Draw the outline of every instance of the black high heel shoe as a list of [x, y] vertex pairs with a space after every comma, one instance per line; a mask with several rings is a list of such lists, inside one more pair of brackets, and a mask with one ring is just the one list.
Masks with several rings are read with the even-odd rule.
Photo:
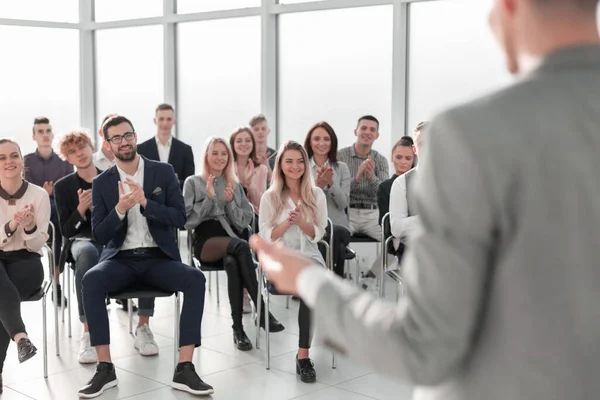
[[233, 340], [235, 345], [236, 343], [238, 349], [242, 351], [248, 351], [252, 349], [253, 348], [252, 344], [250, 340], [244, 331], [242, 327], [238, 329], [233, 329]]
[[296, 372], [300, 377], [302, 382], [308, 383], [312, 383], [316, 382], [316, 373], [313, 362], [309, 358], [303, 359], [298, 359], [298, 356], [296, 354]]
[[28, 360], [33, 357], [37, 353], [37, 349], [28, 338], [22, 338], [17, 342], [18, 357], [20, 364]]

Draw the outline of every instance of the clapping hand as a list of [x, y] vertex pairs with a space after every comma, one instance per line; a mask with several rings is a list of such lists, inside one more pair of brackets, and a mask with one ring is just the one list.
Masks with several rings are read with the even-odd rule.
[[214, 200], [215, 195], [214, 182], [215, 179], [213, 175], [209, 175], [208, 179], [206, 183], [206, 188], [208, 196], [210, 200]]
[[233, 189], [231, 183], [228, 183], [224, 191], [224, 200], [226, 203], [230, 203], [233, 200], [234, 196]]
[[20, 210], [15, 213], [13, 219], [17, 226], [22, 226], [26, 230], [31, 230], [35, 226], [35, 222], [34, 207], [33, 203], [31, 203], [26, 205]]
[[140, 204], [140, 206], [145, 208], [147, 205], [147, 199], [146, 199], [144, 191], [142, 187], [130, 178], [125, 178], [125, 182], [130, 188], [130, 193], [132, 193], [135, 201], [136, 203]]
[[47, 192], [49, 196], [51, 196], [53, 192], [53, 181], [45, 181], [43, 185], [43, 189]]
[[119, 214], [123, 215], [137, 203], [134, 192], [132, 191], [126, 194], [124, 192], [122, 181], [118, 181], [118, 186], [119, 200], [116, 208]]
[[254, 164], [254, 162], [250, 159], [249, 159], [244, 171], [244, 182], [246, 186], [250, 186], [256, 171]]
[[297, 223], [301, 217], [301, 205], [298, 205], [295, 209], [289, 212], [287, 221], [289, 226], [290, 226]]
[[85, 190], [79, 189], [78, 188], [77, 195], [78, 193], [79, 203], [77, 209], [79, 213], [82, 217], [84, 216], [88, 209], [91, 210], [92, 204], [92, 190], [90, 189]]
[[323, 189], [327, 186], [331, 186], [333, 183], [333, 168], [329, 167], [324, 164], [317, 172], [317, 180], [316, 182], [317, 186]]

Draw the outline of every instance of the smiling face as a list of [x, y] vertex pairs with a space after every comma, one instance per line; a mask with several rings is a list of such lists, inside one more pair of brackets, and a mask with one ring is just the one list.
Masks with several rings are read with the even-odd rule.
[[0, 179], [10, 179], [21, 178], [22, 176], [24, 166], [24, 162], [19, 149], [14, 143], [6, 142], [1, 144], [0, 145]]
[[377, 122], [369, 120], [364, 119], [359, 121], [358, 128], [354, 131], [357, 138], [357, 144], [364, 146], [372, 146], [373, 142], [377, 139], [379, 135], [378, 130], [378, 126]]
[[302, 152], [295, 150], [290, 149], [284, 152], [281, 158], [281, 169], [285, 177], [289, 179], [296, 180], [300, 180], [304, 174], [305, 170], [305, 163], [304, 158]]
[[235, 136], [235, 139], [233, 144], [235, 153], [239, 156], [246, 157], [250, 156], [252, 152], [253, 148], [253, 143], [251, 135], [247, 131], [242, 131]]
[[[129, 123], [123, 122], [121, 124], [108, 128], [107, 134], [107, 138], [105, 139], [104, 146], [112, 151], [116, 158], [122, 161], [127, 162], [134, 160], [137, 154], [137, 137], [133, 129]], [[115, 142], [120, 141], [119, 144]]]
[[227, 148], [224, 144], [220, 142], [215, 142], [211, 147], [207, 155], [207, 160], [208, 166], [210, 170], [212, 175], [218, 174], [222, 174], [226, 168], [228, 164], [229, 160], [229, 156]]
[[311, 148], [314, 154], [320, 156], [328, 156], [331, 149], [331, 137], [327, 131], [323, 128], [320, 127], [315, 129], [312, 133], [310, 142]]
[[397, 146], [394, 150], [392, 155], [392, 159], [396, 173], [396, 175], [401, 175], [403, 174], [412, 168], [414, 161], [414, 153], [412, 147], [402, 146]]

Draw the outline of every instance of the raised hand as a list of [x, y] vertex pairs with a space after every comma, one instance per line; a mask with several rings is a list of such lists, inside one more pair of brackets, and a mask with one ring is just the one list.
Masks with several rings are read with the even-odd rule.
[[135, 197], [134, 192], [132, 191], [126, 194], [124, 193], [123, 184], [119, 180], [118, 185], [119, 201], [116, 207], [117, 211], [122, 215], [126, 213], [126, 212], [137, 204]]
[[234, 198], [234, 194], [233, 189], [231, 183], [228, 183], [224, 191], [224, 200], [226, 203], [230, 203], [233, 199]]
[[333, 183], [333, 169], [329, 167], [325, 167], [321, 175], [321, 178], [325, 184], [325, 186], [329, 185], [330, 187]]
[[51, 196], [53, 192], [53, 181], [45, 181], [43, 185], [43, 189], [47, 191], [48, 195]]
[[80, 215], [83, 217], [88, 209], [92, 210], [91, 209], [92, 205], [92, 190], [90, 189], [85, 190], [79, 189], [78, 188], [77, 195], [78, 193], [79, 203], [77, 209]]
[[215, 195], [214, 182], [215, 179], [213, 175], [209, 175], [208, 179], [206, 183], [206, 188], [208, 196], [210, 200], [214, 200]]
[[320, 187], [322, 189], [326, 187], [327, 183], [324, 178], [324, 173], [327, 168], [326, 165], [322, 165], [317, 171], [317, 176], [315, 182], [316, 186]]
[[136, 203], [140, 204], [141, 206], [145, 208], [147, 204], [147, 200], [145, 196], [145, 194], [142, 187], [130, 178], [125, 178], [125, 182], [130, 188], [130, 193], [132, 193]]
[[375, 167], [375, 163], [373, 159], [369, 156], [365, 162], [366, 164], [364, 173], [366, 178], [369, 179], [373, 176]]
[[35, 218], [34, 207], [33, 202], [24, 206], [21, 210], [17, 211], [14, 215], [14, 220], [18, 226], [22, 226], [26, 230], [31, 230], [35, 225]]
[[246, 186], [250, 186], [251, 184], [256, 171], [254, 163], [251, 159], [249, 159], [244, 171], [244, 182]]

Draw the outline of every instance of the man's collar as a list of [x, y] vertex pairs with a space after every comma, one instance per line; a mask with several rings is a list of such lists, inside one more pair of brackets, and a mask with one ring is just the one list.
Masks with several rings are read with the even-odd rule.
[[[354, 143], [351, 147], [351, 156], [354, 157], [359, 157], [355, 149], [356, 143]], [[367, 157], [370, 156], [372, 156], [373, 151], [372, 147], [367, 155]]]
[[[138, 153], [139, 161], [138, 166], [136, 172], [132, 175], [134, 175], [143, 170], [144, 166], [144, 158], [140, 155]], [[127, 173], [121, 169], [118, 165], [118, 163], [115, 163], [115, 165], [120, 176], [127, 175]]]
[[[311, 157], [309, 162], [310, 166], [310, 167], [314, 169], [319, 167], [314, 160], [314, 157]], [[328, 158], [325, 162], [325, 165], [329, 167], [329, 161]]]
[[[40, 150], [36, 148], [36, 149], [35, 153], [37, 157], [43, 160], [46, 160], [41, 154], [39, 151]], [[55, 153], [53, 149], [52, 150], [50, 154], [50, 155], [47, 160], [50, 160], [54, 157]]]
[[[165, 146], [168, 147], [170, 147], [172, 143], [173, 137], [172, 135], [171, 135], [168, 140]], [[162, 144], [157, 134], [155, 137], [155, 139], [157, 146], [162, 146]]]

